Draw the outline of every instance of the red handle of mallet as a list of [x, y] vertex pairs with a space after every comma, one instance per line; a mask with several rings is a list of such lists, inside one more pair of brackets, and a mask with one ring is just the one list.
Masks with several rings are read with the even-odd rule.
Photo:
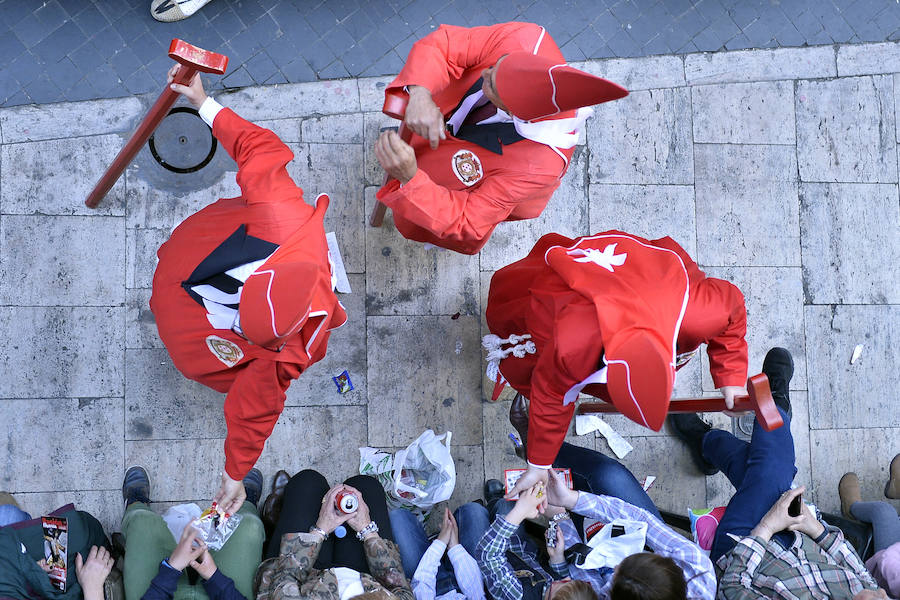
[[[774, 403], [767, 376], [762, 373], [749, 378], [747, 382], [748, 394], [734, 397], [734, 412], [754, 411], [759, 422], [766, 431], [774, 430], [783, 425], [783, 420]], [[729, 409], [725, 405], [724, 398], [688, 398], [671, 400], [668, 409], [668, 414], [708, 412], [721, 412]], [[605, 413], [619, 413], [613, 403], [601, 402], [579, 404], [578, 414]]]
[[[386, 95], [382, 112], [387, 115], [401, 121], [398, 133], [402, 140], [408, 143], [411, 138], [412, 133], [402, 122], [408, 102], [408, 95], [403, 92], [388, 92]], [[375, 227], [380, 227], [386, 214], [387, 206], [377, 200], [375, 206], [370, 216], [369, 221], [370, 226]], [[383, 185], [391, 179], [386, 173]]]
[[[89, 208], [96, 208], [161, 122], [167, 115], [179, 95], [167, 84], [136, 130], [90, 193], [85, 202]], [[179, 39], [172, 39], [168, 53], [169, 57], [181, 64], [173, 83], [187, 85], [198, 71], [224, 75], [229, 57], [193, 46]]]

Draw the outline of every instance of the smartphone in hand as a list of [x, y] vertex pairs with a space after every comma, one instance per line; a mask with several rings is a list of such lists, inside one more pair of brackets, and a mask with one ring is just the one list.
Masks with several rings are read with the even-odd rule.
[[803, 506], [802, 498], [802, 494], [795, 497], [791, 502], [788, 508], [788, 512], [789, 516], [794, 517], [799, 517], [801, 513]]

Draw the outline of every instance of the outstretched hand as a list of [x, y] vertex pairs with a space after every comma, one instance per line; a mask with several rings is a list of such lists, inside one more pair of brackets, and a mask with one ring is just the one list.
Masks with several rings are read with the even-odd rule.
[[220, 487], [215, 496], [214, 500], [223, 511], [231, 515], [235, 514], [241, 507], [246, 497], [246, 491], [242, 481], [235, 480], [229, 477], [227, 473], [223, 471]]
[[173, 83], [176, 75], [181, 68], [186, 68], [179, 64], [175, 64], [168, 72], [167, 77], [167, 81], [172, 90], [183, 95], [195, 108], [199, 109], [207, 97], [201, 81], [200, 72], [196, 73], [188, 85]]
[[549, 475], [549, 469], [543, 469], [529, 465], [525, 473], [519, 478], [514, 486], [505, 497], [508, 500], [512, 500], [519, 494], [531, 488], [538, 483], [547, 484]]

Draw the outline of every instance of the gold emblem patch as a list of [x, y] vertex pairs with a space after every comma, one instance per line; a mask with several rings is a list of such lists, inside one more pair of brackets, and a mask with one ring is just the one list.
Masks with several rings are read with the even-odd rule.
[[210, 335], [206, 339], [207, 346], [213, 354], [217, 358], [228, 367], [233, 367], [242, 359], [244, 355], [241, 349], [237, 345], [232, 342], [214, 335]]
[[484, 175], [482, 165], [479, 158], [471, 150], [459, 150], [452, 156], [452, 168], [455, 174], [462, 183], [467, 186], [471, 186], [481, 180]]

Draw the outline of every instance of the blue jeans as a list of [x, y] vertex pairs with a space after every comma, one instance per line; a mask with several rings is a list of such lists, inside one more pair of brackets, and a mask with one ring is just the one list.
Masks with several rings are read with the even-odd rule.
[[616, 497], [635, 506], [642, 508], [661, 519], [658, 509], [631, 472], [621, 463], [594, 450], [564, 442], [553, 465], [557, 468], [567, 468], [571, 470], [575, 489], [597, 495], [601, 494]]
[[[396, 509], [389, 513], [394, 540], [398, 546], [406, 577], [411, 581], [418, 565], [430, 544], [425, 534], [424, 527], [410, 510]], [[462, 505], [454, 513], [459, 530], [459, 542], [472, 557], [477, 556], [475, 550], [479, 541], [489, 527], [488, 510], [481, 505], [473, 502]], [[450, 562], [445, 553], [438, 568], [435, 585], [437, 596], [457, 589], [455, 579]]]
[[[716, 531], [711, 550], [710, 557], [714, 563], [723, 555], [730, 551], [737, 543], [726, 534], [730, 533], [740, 537], [747, 536], [783, 493], [789, 489], [796, 473], [794, 444], [790, 429], [790, 418], [779, 408], [784, 423], [782, 427], [767, 432], [756, 421], [750, 443], [738, 439], [730, 433], [719, 429], [713, 429], [704, 436], [702, 444], [703, 456], [726, 475], [736, 491], [729, 503]], [[783, 531], [772, 537], [785, 548], [789, 547], [795, 537], [793, 532]]]
[[31, 515], [12, 504], [0, 505], [0, 527], [31, 519]]

